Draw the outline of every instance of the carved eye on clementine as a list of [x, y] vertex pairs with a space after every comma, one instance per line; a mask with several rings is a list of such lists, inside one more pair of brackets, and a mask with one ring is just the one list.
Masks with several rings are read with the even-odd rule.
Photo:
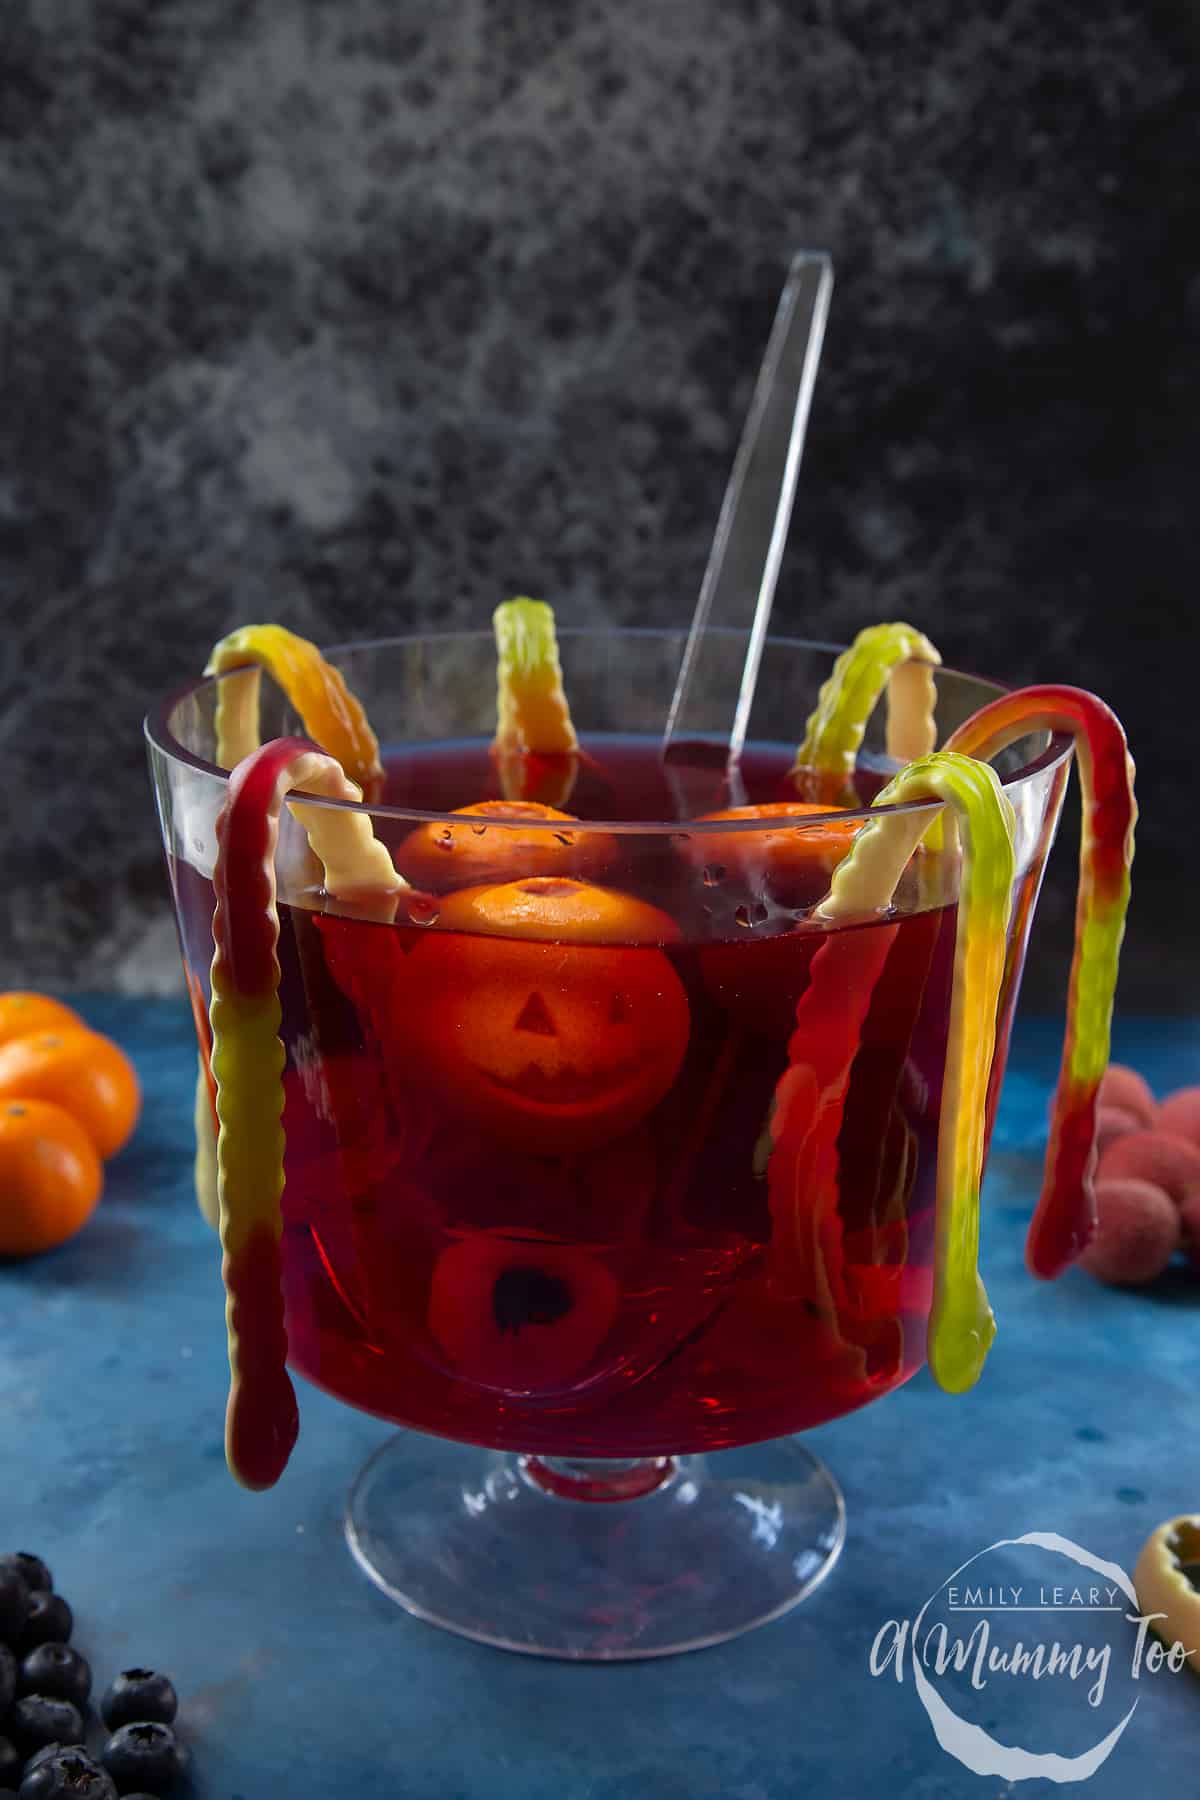
[[617, 845], [613, 835], [580, 827], [576, 816], [533, 801], [489, 800], [455, 810], [462, 823], [429, 822], [418, 827], [406, 838], [396, 858], [399, 869], [414, 885], [435, 892], [514, 880], [521, 876], [568, 875], [581, 879], [594, 879], [616, 858]]
[[481, 1129], [532, 1154], [556, 1155], [591, 1150], [630, 1130], [660, 1101], [673, 1083], [686, 1051], [691, 1020], [684, 988], [667, 956], [648, 945], [677, 935], [668, 917], [627, 896], [570, 881], [534, 877], [527, 881], [453, 895], [440, 914], [441, 929], [420, 941], [409, 957], [406, 987], [414, 1074], [437, 1085], [440, 1097]]

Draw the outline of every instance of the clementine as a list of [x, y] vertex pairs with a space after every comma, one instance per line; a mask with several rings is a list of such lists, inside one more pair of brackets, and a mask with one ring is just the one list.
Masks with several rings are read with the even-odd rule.
[[46, 1029], [83, 1028], [83, 1021], [66, 1005], [48, 996], [33, 991], [12, 991], [0, 994], [0, 1044]]
[[412, 1077], [434, 1084], [445, 1101], [497, 1138], [537, 1155], [560, 1155], [593, 1150], [632, 1129], [670, 1089], [686, 1052], [691, 1021], [685, 991], [672, 963], [657, 946], [678, 935], [671, 918], [628, 895], [563, 878], [538, 878], [454, 894], [442, 905], [441, 922], [453, 929], [429, 932], [407, 957], [404, 990]]
[[490, 800], [456, 810], [461, 823], [430, 822], [413, 829], [400, 848], [396, 864], [409, 881], [427, 890], [442, 891], [515, 880], [522, 876], [571, 876], [585, 880], [595, 879], [618, 853], [613, 835], [580, 827], [574, 815], [534, 801]]
[[832, 807], [797, 801], [736, 807], [707, 815], [697, 823], [706, 826], [728, 822], [730, 831], [699, 830], [691, 834], [687, 851], [693, 861], [704, 866], [706, 882], [720, 884], [731, 874], [735, 880], [764, 888], [786, 903], [809, 904], [823, 896], [832, 872], [850, 850], [864, 820], [845, 816]]
[[100, 1196], [103, 1176], [97, 1151], [83, 1126], [59, 1106], [37, 1099], [13, 1098], [0, 1102], [0, 1255], [27, 1255], [54, 1248], [76, 1233], [90, 1217]]
[[141, 1095], [137, 1076], [126, 1054], [114, 1042], [81, 1026], [44, 1030], [0, 1044], [0, 1099], [48, 1101], [71, 1114], [84, 1128], [102, 1159], [107, 1159], [123, 1146], [133, 1131], [140, 1109]]

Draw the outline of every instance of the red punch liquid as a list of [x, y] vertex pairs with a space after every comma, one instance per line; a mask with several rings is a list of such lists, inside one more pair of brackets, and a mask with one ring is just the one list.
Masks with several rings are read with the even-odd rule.
[[[391, 923], [325, 911], [323, 900], [279, 905], [287, 1136], [283, 1260], [291, 1366], [348, 1403], [411, 1427], [478, 1444], [555, 1455], [621, 1457], [718, 1448], [795, 1432], [856, 1408], [907, 1379], [922, 1363], [931, 1285], [935, 1160], [955, 939], [955, 907], [830, 929], [809, 916], [827, 886], [820, 873], [784, 907], [736, 868], [706, 864], [682, 826], [676, 837], [625, 835], [600, 881], [672, 915], [682, 939], [669, 947], [543, 944], [453, 933], [440, 926], [437, 901]], [[568, 806], [580, 818], [655, 820], [673, 816], [655, 742], [597, 738]], [[388, 803], [443, 811], [496, 795], [485, 744], [405, 751], [388, 758]], [[211, 947], [212, 886], [189, 867], [173, 866], [190, 967], [206, 986]], [[757, 748], [743, 766], [750, 801], [785, 799], [789, 752]]]

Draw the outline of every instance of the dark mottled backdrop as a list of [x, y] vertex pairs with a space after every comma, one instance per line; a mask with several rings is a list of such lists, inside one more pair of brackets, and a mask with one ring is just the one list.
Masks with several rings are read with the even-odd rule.
[[[550, 596], [566, 618], [683, 620], [689, 612], [788, 250], [828, 245], [840, 277], [779, 613], [785, 626], [839, 637], [889, 614], [925, 625], [951, 662], [1096, 685], [1126, 716], [1143, 771], [1142, 877], [1128, 960], [1126, 1003], [1194, 1004], [1200, 995], [1190, 901], [1200, 870], [1188, 780], [1198, 642], [1195, 426], [1200, 389], [1198, 241], [1200, 38], [1194, 7], [1120, 0], [957, 1], [573, 0], [6, 0], [0, 15], [0, 730], [5, 748], [3, 980], [159, 981], [173, 954], [138, 729], [145, 699], [200, 668], [212, 640], [239, 620], [273, 617], [323, 639], [435, 620], [484, 620], [497, 598], [522, 588]], [[1071, 850], [1061, 847], [1031, 999], [1052, 1004], [1068, 937]]]

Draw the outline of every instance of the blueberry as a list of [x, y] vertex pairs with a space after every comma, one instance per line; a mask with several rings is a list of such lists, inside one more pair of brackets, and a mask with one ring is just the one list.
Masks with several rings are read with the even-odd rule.
[[45, 1590], [35, 1590], [30, 1594], [25, 1624], [19, 1648], [26, 1653], [44, 1643], [52, 1642], [67, 1643], [73, 1628], [73, 1615], [70, 1607], [61, 1596]]
[[167, 1676], [147, 1669], [135, 1668], [122, 1671], [107, 1689], [100, 1703], [101, 1717], [111, 1732], [128, 1723], [152, 1721], [170, 1725], [174, 1721], [179, 1706], [176, 1691]]
[[41, 1747], [26, 1760], [24, 1766], [24, 1772], [27, 1776], [33, 1769], [54, 1756], [70, 1751], [86, 1754], [84, 1743], [65, 1744], [55, 1741]]
[[11, 1788], [19, 1782], [22, 1769], [22, 1759], [20, 1753], [7, 1737], [0, 1737], [0, 1794], [7, 1788]]
[[7, 1717], [6, 1728], [19, 1747], [24, 1749], [27, 1756], [36, 1750], [57, 1740], [60, 1744], [71, 1746], [82, 1742], [84, 1734], [83, 1722], [79, 1710], [69, 1701], [45, 1695], [29, 1695], [17, 1700]]
[[125, 1724], [107, 1741], [100, 1760], [121, 1789], [130, 1788], [135, 1784], [154, 1794], [165, 1794], [186, 1771], [188, 1760], [187, 1754], [169, 1726], [155, 1720]]
[[67, 1749], [28, 1769], [19, 1791], [19, 1800], [117, 1800], [117, 1789], [111, 1777], [83, 1750]]
[[0, 1645], [0, 1719], [6, 1713], [14, 1698], [17, 1690], [17, 1664], [12, 1652], [6, 1646]]
[[53, 1581], [50, 1570], [41, 1558], [29, 1552], [19, 1551], [0, 1557], [0, 1568], [12, 1571], [19, 1575], [30, 1590], [53, 1592]]
[[0, 1642], [16, 1646], [24, 1629], [30, 1604], [30, 1589], [22, 1577], [16, 1570], [0, 1565]]
[[68, 1700], [81, 1709], [86, 1706], [92, 1688], [92, 1672], [89, 1664], [79, 1653], [63, 1643], [47, 1642], [30, 1651], [21, 1664], [18, 1676], [18, 1689], [21, 1694], [39, 1694]]

